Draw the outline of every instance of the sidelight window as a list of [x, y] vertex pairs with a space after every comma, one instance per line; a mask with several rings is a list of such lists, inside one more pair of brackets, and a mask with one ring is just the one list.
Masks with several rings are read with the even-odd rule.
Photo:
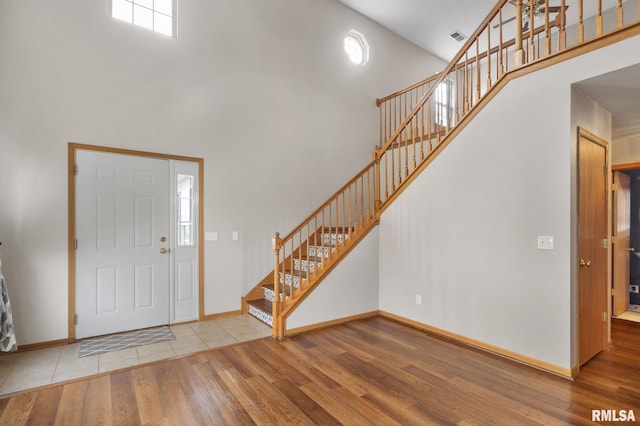
[[177, 246], [195, 246], [195, 177], [192, 175], [177, 174], [177, 238]]

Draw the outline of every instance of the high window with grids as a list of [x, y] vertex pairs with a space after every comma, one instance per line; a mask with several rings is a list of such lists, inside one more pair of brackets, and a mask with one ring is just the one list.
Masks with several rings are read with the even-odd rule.
[[112, 17], [167, 35], [175, 37], [177, 27], [176, 12], [177, 0], [109, 0], [108, 4], [110, 13]]

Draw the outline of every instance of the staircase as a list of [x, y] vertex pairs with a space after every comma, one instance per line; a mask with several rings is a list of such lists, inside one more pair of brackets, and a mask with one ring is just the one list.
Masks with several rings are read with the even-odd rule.
[[[351, 230], [346, 228], [324, 228], [317, 231], [303, 246], [304, 252], [296, 254], [290, 258], [289, 265], [278, 273], [279, 290], [279, 303], [285, 297], [292, 295], [291, 286], [295, 291], [300, 289], [300, 284], [307, 284], [307, 277], [316, 274], [332, 259], [338, 249], [343, 248], [344, 242], [348, 240]], [[276, 299], [276, 293], [274, 281], [275, 277], [270, 274], [270, 279], [260, 285], [263, 297], [260, 299], [247, 301], [249, 314], [257, 318], [269, 326], [273, 326], [273, 318], [272, 309], [273, 303]]]
[[[280, 339], [286, 337], [286, 319], [363, 237], [377, 225], [381, 214], [400, 194], [438, 155], [490, 100], [493, 96], [513, 79], [630, 37], [640, 34], [640, 18], [625, 21], [625, 16], [640, 16], [640, 0], [617, 1], [615, 7], [602, 11], [602, 0], [560, 0], [560, 7], [529, 8], [530, 0], [500, 0], [444, 71], [377, 101], [380, 113], [380, 143], [367, 166], [284, 238], [276, 233], [273, 239], [274, 267], [242, 300], [242, 310], [273, 328], [273, 336]], [[567, 22], [568, 8], [578, 13], [575, 21]], [[596, 10], [593, 15], [583, 15], [587, 10]]]

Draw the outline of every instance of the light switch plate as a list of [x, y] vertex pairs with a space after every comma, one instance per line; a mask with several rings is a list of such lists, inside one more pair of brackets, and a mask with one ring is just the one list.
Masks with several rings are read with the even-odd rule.
[[239, 239], [239, 235], [238, 231], [233, 231], [232, 234], [232, 240], [236, 241], [237, 240]]
[[554, 250], [555, 247], [554, 236], [539, 235], [538, 237], [538, 241], [537, 248], [543, 250]]

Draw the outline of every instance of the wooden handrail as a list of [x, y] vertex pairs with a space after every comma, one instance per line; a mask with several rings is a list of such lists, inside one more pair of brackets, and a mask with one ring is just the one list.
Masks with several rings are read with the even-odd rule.
[[[494, 7], [473, 34], [467, 40], [461, 49], [454, 57], [442, 73], [440, 73], [434, 83], [421, 98], [417, 105], [411, 111], [398, 128], [387, 141], [385, 144], [377, 149], [376, 158], [379, 158], [381, 154], [385, 152], [390, 144], [395, 140], [413, 118], [417, 112], [430, 96], [438, 85], [443, 82], [445, 77], [455, 68], [460, 60], [474, 43], [476, 43], [478, 38], [486, 28], [508, 1], [509, 0], [500, 0]], [[521, 34], [521, 31], [516, 31], [516, 34]], [[520, 3], [522, 0], [518, 0]]]
[[321, 206], [302, 221], [288, 234], [281, 239], [284, 241], [289, 240], [296, 232], [298, 230], [303, 227], [311, 220], [323, 211], [329, 203], [343, 193], [346, 189], [350, 187], [356, 182], [374, 166], [374, 162], [372, 161], [335, 193], [324, 202]]
[[[409, 92], [417, 88], [433, 81], [437, 80], [441, 73], [439, 70], [438, 72], [433, 75], [426, 78], [425, 79], [390, 94], [382, 98], [376, 98], [376, 107], [387, 101]], [[496, 53], [503, 47], [509, 47], [515, 45], [517, 40], [512, 39], [505, 42], [500, 46], [493, 47], [489, 53]], [[549, 30], [549, 27], [540, 26], [534, 29], [534, 35], [538, 35], [538, 34]], [[551, 28], [560, 25], [559, 21], [557, 18], [553, 21], [549, 21], [547, 16], [547, 22]], [[483, 59], [487, 57], [487, 52], [482, 52], [479, 57], [479, 59]], [[522, 37], [525, 39], [529, 37], [529, 33], [525, 32]], [[460, 68], [464, 67], [464, 63], [458, 63], [456, 67]], [[472, 58], [473, 60], [477, 58]]]
[[400, 95], [410, 92], [410, 91], [426, 84], [437, 79], [439, 74], [439, 72], [435, 74], [409, 86], [396, 92], [386, 96], [382, 98], [376, 98], [376, 106], [380, 106], [384, 102], [388, 100], [392, 99]]
[[[608, 33], [597, 32], [602, 20], [601, 0], [590, 0], [598, 2], [595, 37], [566, 48], [566, 0], [561, 0], [561, 9], [553, 21], [549, 20], [549, 0], [545, 0], [545, 23], [526, 32], [522, 27], [515, 30], [519, 36], [507, 41], [502, 40], [502, 8], [508, 4], [508, 0], [500, 0], [443, 72], [397, 93], [433, 82], [390, 137], [375, 150], [372, 161], [282, 239], [277, 232], [273, 240], [274, 260], [273, 280], [275, 296], [272, 309], [274, 337], [284, 338], [286, 318], [345, 255], [377, 222], [381, 213], [416, 176], [433, 160], [461, 129], [493, 95], [485, 96], [498, 90], [512, 77], [537, 67], [543, 60], [553, 64], [555, 58], [575, 56], [577, 50], [591, 44], [611, 43], [604, 40], [617, 32], [623, 33], [640, 32], [640, 19], [633, 24], [624, 26], [621, 1], [617, 1], [616, 28]], [[486, 38], [486, 50], [480, 52], [480, 39], [485, 30], [491, 32], [491, 25], [497, 16], [499, 20], [499, 36], [496, 40], [488, 34]], [[516, 26], [522, 23], [523, 0], [517, 0]], [[550, 28], [557, 28], [557, 49], [553, 51], [550, 41]], [[302, 272], [299, 268], [304, 258], [307, 263], [307, 272]], [[533, 10], [527, 8], [529, 22], [533, 22]], [[435, 89], [446, 82], [445, 90]], [[540, 42], [540, 33], [544, 33], [544, 40]], [[514, 63], [509, 66], [509, 58]]]

